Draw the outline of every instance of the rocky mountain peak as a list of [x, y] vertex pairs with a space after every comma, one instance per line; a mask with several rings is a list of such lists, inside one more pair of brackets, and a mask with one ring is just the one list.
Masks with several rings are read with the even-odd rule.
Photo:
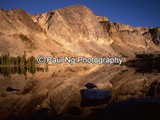
[[108, 22], [109, 20], [107, 17], [103, 16], [97, 16], [98, 21], [101, 22], [105, 21]]
[[[12, 46], [16, 46], [14, 48], [22, 49], [28, 51], [33, 54], [32, 50], [36, 51], [36, 49], [45, 52], [49, 53], [55, 51], [63, 46], [63, 50], [71, 51], [74, 52], [81, 53], [93, 56], [97, 56], [101, 55], [101, 56], [121, 54], [128, 56], [137, 52], [148, 51], [155, 51], [159, 50], [159, 28], [136, 27], [136, 28], [132, 27], [132, 26], [120, 23], [115, 23], [109, 20], [107, 17], [95, 15], [90, 9], [83, 5], [75, 5], [63, 8], [39, 14], [34, 15], [30, 15], [30, 14], [21, 9], [5, 10], [0, 10], [0, 20], [1, 18], [0, 27], [0, 36], [2, 47], [1, 53], [5, 52], [6, 46], [3, 50], [3, 43], [7, 43], [12, 50]], [[34, 43], [35, 46], [33, 50], [29, 49], [33, 47], [29, 46], [29, 43]], [[21, 47], [17, 46], [16, 42], [21, 43]], [[23, 34], [23, 38], [27, 38], [27, 40], [21, 40]], [[53, 46], [57, 46], [58, 47], [53, 50]], [[16, 51], [13, 52], [17, 54]]]

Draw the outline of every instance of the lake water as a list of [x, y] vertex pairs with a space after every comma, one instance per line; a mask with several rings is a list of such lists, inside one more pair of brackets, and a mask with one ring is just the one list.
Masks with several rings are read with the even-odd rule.
[[[143, 98], [147, 96], [147, 92], [149, 91], [151, 83], [155, 81], [160, 79], [159, 70], [156, 66], [155, 68], [152, 67], [149, 72], [144, 71], [144, 67], [137, 65], [138, 67], [131, 65], [129, 67], [116, 65], [107, 66], [103, 65], [99, 66], [95, 65], [57, 65], [45, 67], [43, 66], [38, 67], [32, 66], [20, 66], [0, 67], [0, 109], [1, 119], [5, 119], [16, 118], [20, 117], [20, 119], [27, 116], [34, 117], [37, 115], [37, 119], [40, 116], [49, 119], [50, 113], [56, 117], [55, 119], [63, 118], [64, 117], [70, 119], [80, 119], [85, 118], [93, 112], [93, 109], [100, 109], [105, 107], [109, 104], [129, 99], [130, 98]], [[97, 85], [98, 89], [108, 90], [112, 92], [112, 99], [108, 100], [102, 104], [94, 104], [94, 106], [89, 106], [81, 107], [82, 98], [80, 92], [81, 89], [87, 89], [83, 86], [89, 82], [93, 83]]]

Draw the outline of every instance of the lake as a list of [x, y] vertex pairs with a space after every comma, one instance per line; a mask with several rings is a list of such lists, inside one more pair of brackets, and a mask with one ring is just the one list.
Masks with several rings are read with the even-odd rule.
[[[154, 90], [151, 86], [155, 80], [158, 83], [154, 84], [158, 86], [160, 78], [159, 70], [151, 70], [151, 72], [145, 72], [137, 71], [137, 67], [124, 66], [116, 65], [93, 65], [79, 64], [75, 65], [63, 64], [48, 66], [37, 66], [39, 67], [31, 66], [12, 66], [0, 67], [0, 115], [1, 113], [0, 119], [21, 119], [28, 118], [35, 119], [42, 118], [47, 120], [50, 119], [84, 119], [88, 116], [93, 115], [94, 109], [100, 110], [107, 107], [108, 105], [133, 98], [158, 97], [160, 94], [153, 92], [158, 90], [160, 88]], [[112, 95], [110, 99], [106, 101], [101, 104], [98, 103], [93, 105], [89, 105], [81, 106], [82, 101], [82, 97], [80, 91], [87, 88], [83, 86], [88, 82], [96, 84], [98, 90], [104, 90], [111, 91]], [[153, 91], [150, 94], [149, 91]]]

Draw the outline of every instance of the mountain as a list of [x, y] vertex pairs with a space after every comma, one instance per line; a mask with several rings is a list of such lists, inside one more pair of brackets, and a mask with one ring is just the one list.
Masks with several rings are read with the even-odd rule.
[[[80, 92], [83, 89], [87, 89], [83, 86], [89, 83], [94, 83], [97, 87], [98, 90], [110, 90], [113, 96], [107, 104], [129, 99], [130, 98], [137, 98], [146, 97], [149, 91], [152, 96], [156, 96], [160, 95], [159, 87], [160, 83], [159, 64], [155, 64], [159, 59], [155, 56], [155, 60], [151, 59], [154, 55], [149, 55], [149, 58], [145, 57], [143, 53], [151, 52], [152, 53], [160, 52], [160, 28], [134, 27], [120, 23], [115, 23], [103, 16], [96, 16], [88, 7], [81, 5], [72, 6], [47, 12], [40, 14], [32, 15], [21, 9], [7, 10], [0, 10], [0, 56], [9, 52], [10, 56], [22, 56], [25, 52], [28, 57], [32, 56], [36, 57], [42, 54], [46, 56], [51, 55], [58, 57], [61, 56], [97, 56], [102, 57], [115, 56], [120, 56], [131, 59], [137, 53], [142, 53], [142, 58], [147, 58], [145, 63], [139, 65], [143, 67], [142, 72], [138, 65], [138, 72], [132, 68], [129, 68], [123, 65], [109, 65], [87, 64], [83, 63], [71, 65], [69, 64], [55, 64], [51, 66], [38, 66], [36, 69], [35, 66], [16, 66], [10, 67], [6, 66], [0, 68], [0, 120], [35, 119], [52, 119], [56, 120], [62, 119], [65, 115], [69, 120], [72, 119], [81, 120], [93, 112], [100, 107], [105, 107], [106, 105], [90, 107], [81, 107], [82, 98]], [[150, 69], [149, 73], [145, 73], [145, 69]], [[107, 116], [112, 114], [103, 113]], [[26, 60], [21, 59], [24, 64]], [[17, 57], [18, 62], [22, 62]], [[7, 89], [11, 87], [11, 91]], [[146, 118], [146, 113], [143, 117]], [[134, 113], [133, 115], [138, 118]], [[95, 114], [99, 118], [99, 115]], [[155, 118], [151, 116], [150, 118]]]
[[85, 6], [81, 5], [75, 5], [63, 8], [40, 14], [32, 15], [28, 13], [21, 9], [5, 10], [0, 9], [0, 20], [1, 18], [0, 27], [0, 55], [4, 54], [8, 52], [14, 56], [19, 55], [23, 55], [24, 51], [26, 52], [29, 57], [31, 55], [38, 56], [39, 54], [50, 55], [54, 53], [60, 55], [64, 55], [69, 54], [76, 55], [80, 54], [84, 55], [97, 56], [101, 56], [124, 55], [130, 57], [139, 52], [151, 52], [160, 51], [160, 28], [134, 27], [124, 24], [111, 22], [108, 18], [101, 16], [96, 16], [90, 9]]

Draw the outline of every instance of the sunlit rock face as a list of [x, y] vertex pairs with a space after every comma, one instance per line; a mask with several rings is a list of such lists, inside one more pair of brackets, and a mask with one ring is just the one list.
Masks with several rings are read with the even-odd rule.
[[87, 7], [80, 5], [74, 5], [76, 6], [71, 6], [69, 7], [56, 10], [38, 15], [37, 15], [33, 17], [35, 21], [37, 21], [47, 32], [47, 34], [56, 39], [58, 38], [70, 43], [75, 43], [80, 40], [89, 41], [95, 41], [98, 43], [104, 43], [109, 44], [110, 40], [110, 38], [107, 33], [104, 32], [103, 29], [102, 25], [98, 23], [97, 17], [93, 14], [91, 10], [90, 11]]
[[111, 21], [107, 18], [103, 16], [96, 16], [90, 9], [85, 6], [81, 5], [75, 5], [67, 7], [35, 15], [31, 15], [23, 10], [21, 9], [15, 9], [7, 11], [5, 10], [0, 10], [0, 16], [1, 20], [0, 25], [0, 54], [3, 54], [9, 52], [13, 55], [22, 55], [25, 50], [29, 55], [33, 55], [38, 56], [37, 53], [41, 53], [50, 54], [57, 51], [57, 52], [66, 54], [71, 53], [80, 53], [86, 55], [97, 56], [101, 56], [123, 54], [127, 56], [132, 56], [133, 53], [145, 51], [159, 51], [159, 37], [160, 31], [158, 27], [157, 28], [137, 27], [135, 28], [129, 25], [124, 24], [120, 23], [115, 23]]
[[113, 41], [114, 40], [109, 37], [108, 33], [103, 30], [103, 27], [99, 22], [96, 15], [90, 10], [86, 7], [81, 5], [74, 5], [76, 6], [72, 6], [64, 8], [41, 14], [32, 16], [33, 19], [36, 23], [41, 25], [41, 27], [45, 29], [47, 35], [61, 44], [66, 48], [74, 51], [92, 55], [106, 55], [109, 53], [115, 54], [113, 50], [109, 46]]

